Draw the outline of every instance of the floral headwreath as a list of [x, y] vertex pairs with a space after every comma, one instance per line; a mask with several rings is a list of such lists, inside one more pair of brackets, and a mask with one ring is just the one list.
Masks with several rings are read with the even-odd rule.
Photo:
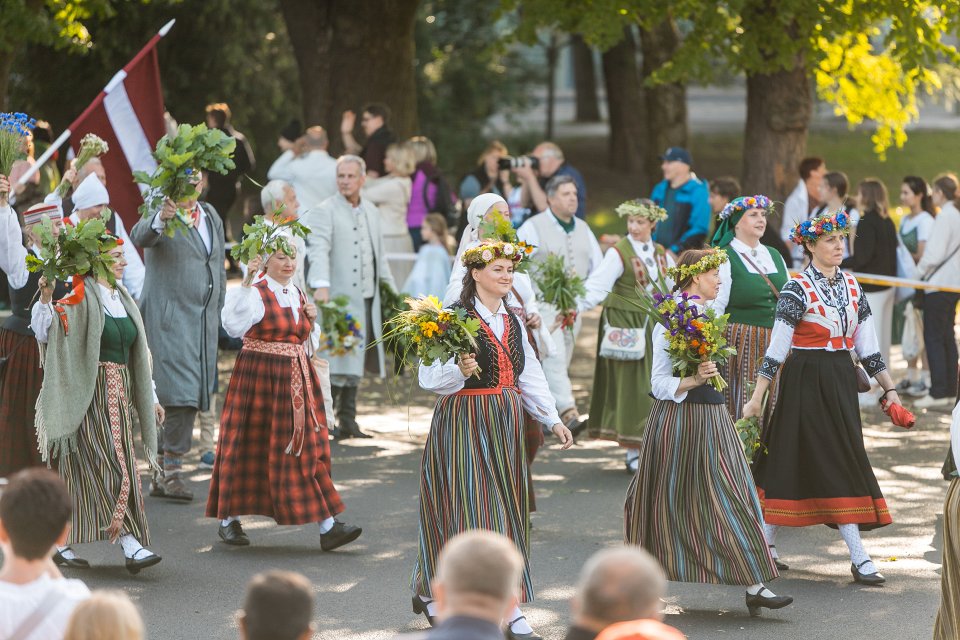
[[726, 219], [738, 212], [745, 212], [751, 209], [762, 209], [767, 211], [771, 211], [773, 207], [773, 203], [771, 199], [764, 195], [758, 194], [758, 195], [739, 197], [728, 203], [717, 217], [722, 220]]
[[485, 266], [498, 259], [507, 259], [512, 261], [515, 265], [522, 261], [525, 252], [525, 248], [513, 243], [497, 241], [487, 241], [464, 251], [461, 257], [462, 264], [468, 267], [481, 265]]
[[667, 276], [676, 282], [719, 268], [719, 266], [729, 259], [725, 251], [717, 250], [713, 250], [692, 265], [678, 265], [667, 269]]
[[633, 199], [624, 202], [617, 206], [615, 210], [619, 217], [639, 216], [654, 222], [665, 220], [668, 216], [667, 210], [648, 199]]
[[839, 231], [846, 235], [850, 231], [849, 215], [842, 209], [831, 214], [827, 213], [812, 219], [801, 222], [794, 227], [789, 238], [799, 246], [805, 242], [815, 242], [823, 235]]

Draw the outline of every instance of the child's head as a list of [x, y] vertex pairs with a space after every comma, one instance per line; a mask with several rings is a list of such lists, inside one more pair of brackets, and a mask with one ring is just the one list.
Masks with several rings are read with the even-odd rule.
[[240, 627], [244, 640], [299, 640], [309, 638], [312, 633], [313, 626], [311, 622], [313, 602], [312, 584], [301, 574], [286, 571], [272, 570], [254, 576], [247, 585], [247, 592], [243, 610], [240, 615]]
[[422, 239], [426, 244], [431, 242], [448, 247], [448, 229], [446, 221], [443, 215], [434, 213], [430, 213], [425, 218], [421, 230]]
[[41, 468], [30, 468], [14, 474], [0, 497], [0, 543], [6, 551], [20, 558], [33, 561], [46, 559], [56, 543], [65, 541], [73, 510], [73, 501], [63, 480], [54, 472]]
[[145, 636], [144, 624], [137, 608], [125, 593], [118, 591], [97, 591], [88, 599], [80, 603], [74, 610], [64, 636], [64, 640], [142, 640]]

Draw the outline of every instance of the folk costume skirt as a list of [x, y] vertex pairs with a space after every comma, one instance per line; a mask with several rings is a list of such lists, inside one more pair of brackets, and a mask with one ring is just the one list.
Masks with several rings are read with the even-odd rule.
[[[722, 367], [721, 374], [729, 386], [724, 390], [724, 399], [728, 410], [734, 422], [743, 417], [743, 407], [751, 398], [753, 386], [756, 382], [760, 365], [769, 345], [772, 329], [746, 324], [732, 323], [727, 326], [726, 337], [728, 343], [737, 349], [737, 353], [729, 358], [727, 364]], [[761, 418], [761, 430], [769, 423], [780, 392], [780, 376], [777, 375], [770, 386], [764, 412]]]
[[0, 477], [7, 477], [24, 468], [43, 465], [38, 446], [35, 425], [35, 405], [42, 385], [43, 373], [39, 365], [39, 353], [36, 338], [0, 328], [0, 358], [8, 358], [0, 371], [0, 443]]
[[[205, 516], [223, 519], [233, 516], [252, 515], [268, 516], [281, 525], [295, 525], [322, 521], [343, 511], [344, 506], [331, 478], [331, 458], [326, 421], [318, 378], [311, 364], [307, 369], [308, 379], [304, 379], [301, 367], [294, 368], [289, 355], [257, 351], [245, 346], [238, 355], [225, 397], [216, 456]], [[316, 405], [311, 412], [306, 406], [302, 448], [299, 455], [286, 452], [293, 439], [295, 419], [291, 390], [296, 381], [304, 389], [310, 384]]]
[[619, 442], [624, 447], [637, 448], [641, 446], [648, 415], [653, 401], [649, 394], [652, 365], [652, 330], [646, 331], [646, 342], [645, 357], [635, 361], [625, 361], [599, 357], [599, 349], [605, 325], [620, 327], [644, 327], [644, 316], [641, 312], [609, 308], [605, 308], [601, 314], [597, 354], [590, 404], [588, 433], [591, 437]]
[[431, 582], [436, 573], [438, 555], [448, 539], [468, 530], [485, 529], [502, 534], [513, 541], [524, 558], [524, 569], [521, 582], [521, 602], [531, 602], [534, 597], [529, 560], [529, 512], [528, 469], [524, 443], [524, 413], [519, 392], [511, 387], [482, 394], [461, 393], [443, 397], [437, 403], [421, 463], [418, 554], [410, 585], [416, 594], [432, 597]]
[[841, 524], [858, 524], [862, 531], [889, 525], [892, 519], [865, 451], [859, 410], [856, 376], [850, 354], [846, 351], [794, 350], [780, 370], [781, 394], [754, 461], [753, 472], [767, 524], [798, 527], [822, 524], [835, 527]]
[[760, 507], [740, 441], [724, 404], [679, 403], [654, 400], [639, 457], [639, 469], [628, 488], [625, 506], [625, 542], [641, 546], [657, 558], [670, 581], [736, 585], [751, 585], [776, 578], [778, 573], [763, 534]]
[[75, 502], [69, 544], [77, 544], [105, 540], [116, 540], [119, 535], [129, 533], [146, 546], [150, 543], [150, 538], [134, 447], [130, 373], [125, 365], [109, 362], [100, 362], [98, 369], [93, 398], [77, 434], [76, 449], [60, 455], [58, 470]]
[[933, 635], [934, 640], [954, 640], [960, 637], [960, 479], [955, 478], [950, 482], [943, 508], [943, 548], [941, 586], [941, 600]]

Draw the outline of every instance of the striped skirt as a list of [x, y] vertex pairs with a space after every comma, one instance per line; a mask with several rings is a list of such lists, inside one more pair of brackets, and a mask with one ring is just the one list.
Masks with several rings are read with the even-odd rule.
[[76, 450], [60, 456], [58, 471], [73, 497], [74, 505], [70, 544], [86, 543], [102, 540], [114, 540], [122, 533], [131, 533], [144, 545], [149, 544], [149, 530], [145, 514], [132, 431], [132, 407], [128, 391], [132, 383], [127, 366], [102, 361], [98, 368], [93, 399], [79, 427]]
[[22, 469], [43, 464], [39, 452], [35, 428], [35, 406], [43, 380], [43, 372], [39, 365], [39, 353], [36, 340], [33, 336], [23, 335], [0, 327], [0, 358], [8, 358], [0, 376], [0, 464], [0, 477], [7, 477]]
[[[743, 408], [752, 395], [752, 384], [756, 382], [759, 368], [768, 347], [772, 330], [769, 328], [731, 322], [726, 328], [726, 340], [738, 350], [721, 369], [721, 373], [728, 385], [724, 392], [724, 397], [727, 408], [734, 422], [743, 417]], [[767, 401], [761, 421], [761, 428], [767, 424], [776, 404], [780, 388], [780, 376], [777, 375], [770, 386]]]
[[943, 508], [943, 547], [941, 589], [941, 601], [934, 629], [933, 640], [955, 640], [960, 637], [960, 479], [955, 478], [950, 482]]
[[532, 601], [534, 596], [529, 567], [529, 514], [528, 469], [524, 443], [524, 415], [519, 392], [510, 387], [498, 393], [482, 395], [452, 395], [441, 398], [436, 407], [421, 463], [418, 554], [411, 581], [412, 590], [419, 595], [433, 597], [431, 582], [436, 572], [438, 555], [448, 539], [467, 530], [486, 529], [505, 535], [515, 543], [525, 562], [520, 589], [522, 602]]
[[640, 453], [639, 470], [628, 488], [625, 509], [625, 542], [641, 546], [657, 558], [670, 581], [738, 585], [753, 585], [779, 576], [763, 535], [760, 506], [741, 444], [725, 406], [721, 404], [678, 403], [656, 400], [652, 407]]

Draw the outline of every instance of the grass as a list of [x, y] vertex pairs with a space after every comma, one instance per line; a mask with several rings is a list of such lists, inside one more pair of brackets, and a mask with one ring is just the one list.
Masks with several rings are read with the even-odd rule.
[[[828, 169], [846, 172], [854, 191], [858, 182], [869, 177], [879, 178], [886, 185], [892, 207], [899, 205], [899, 191], [902, 178], [907, 175], [920, 175], [930, 182], [938, 174], [947, 171], [960, 171], [956, 157], [960, 139], [960, 131], [936, 130], [917, 130], [911, 132], [903, 148], [890, 150], [884, 162], [874, 154], [868, 130], [815, 130], [808, 137], [807, 153], [825, 158]], [[589, 218], [595, 233], [623, 233], [623, 226], [612, 210], [623, 200], [648, 195], [636, 176], [611, 170], [607, 166], [607, 142], [605, 138], [572, 138], [559, 141], [566, 155], [583, 174], [589, 189]], [[738, 175], [742, 164], [742, 132], [700, 133], [692, 136], [690, 149], [696, 161], [697, 175], [707, 180], [722, 175]]]

